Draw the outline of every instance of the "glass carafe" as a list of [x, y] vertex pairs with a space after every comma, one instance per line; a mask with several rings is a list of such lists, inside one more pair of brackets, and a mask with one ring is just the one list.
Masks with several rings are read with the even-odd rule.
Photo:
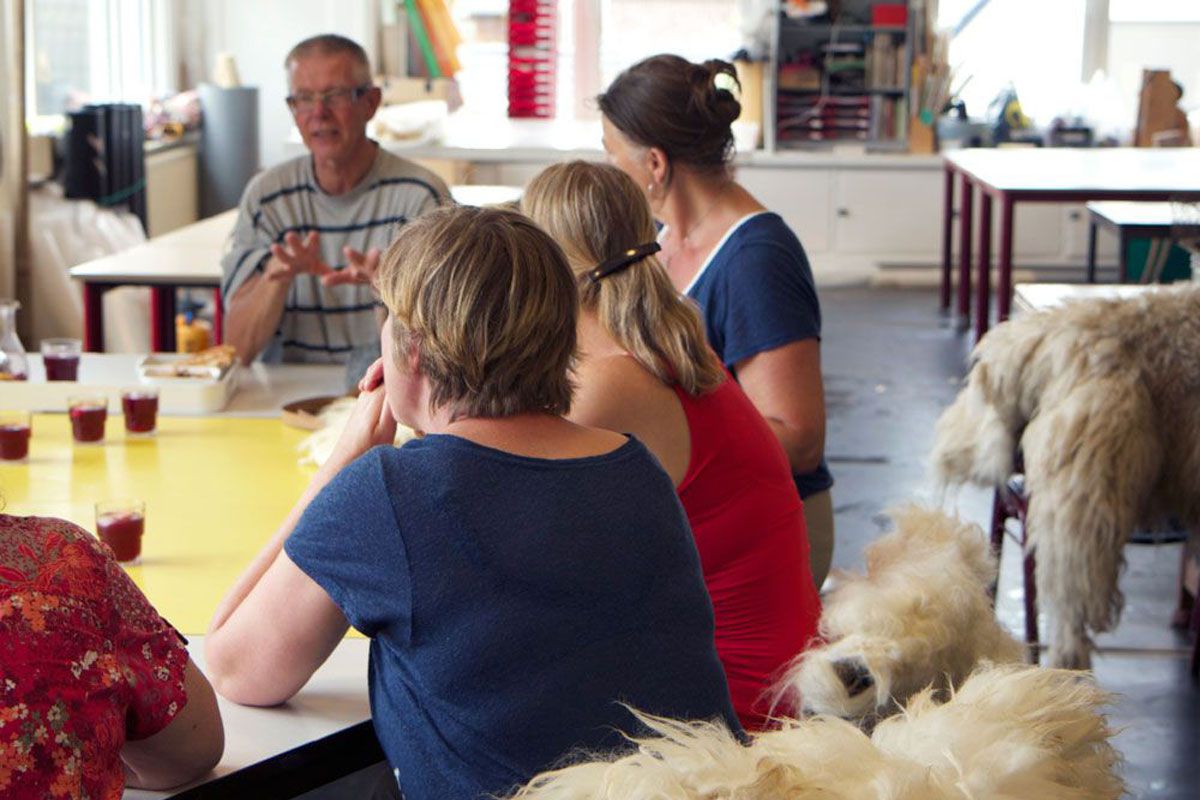
[[26, 352], [17, 334], [16, 327], [16, 313], [20, 306], [16, 300], [0, 299], [0, 380], [26, 380], [28, 373]]

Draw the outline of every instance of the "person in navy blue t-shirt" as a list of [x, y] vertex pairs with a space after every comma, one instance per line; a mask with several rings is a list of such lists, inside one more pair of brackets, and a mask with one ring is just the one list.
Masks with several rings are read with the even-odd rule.
[[[576, 348], [576, 287], [564, 255], [546, 234], [519, 213], [448, 207], [410, 223], [382, 257], [377, 286], [389, 313], [381, 337], [383, 357], [364, 376], [359, 400], [337, 446], [283, 526], [222, 601], [206, 641], [207, 666], [220, 693], [237, 702], [260, 705], [282, 702], [299, 690], [351, 626], [371, 638], [370, 694], [375, 729], [401, 792], [410, 800], [503, 795], [574, 754], [621, 748], [637, 724], [626, 706], [673, 718], [719, 720], [741, 735], [714, 643], [713, 617], [694, 544], [671, 480], [641, 443], [629, 436], [577, 425], [564, 419], [573, 391], [568, 373]], [[426, 434], [398, 448], [391, 445], [398, 420]]]
[[738, 85], [733, 65], [715, 59], [696, 65], [678, 56], [662, 55], [645, 59], [622, 72], [598, 99], [604, 133], [603, 143], [611, 161], [643, 187], [655, 216], [664, 226], [660, 233], [661, 259], [677, 289], [700, 303], [710, 344], [774, 431], [787, 453], [804, 507], [814, 579], [819, 589], [830, 567], [833, 547], [832, 478], [824, 460], [825, 410], [820, 358], [821, 315], [812, 272], [802, 246], [789, 227], [734, 180], [730, 166], [733, 150], [732, 124], [742, 109], [730, 88]]

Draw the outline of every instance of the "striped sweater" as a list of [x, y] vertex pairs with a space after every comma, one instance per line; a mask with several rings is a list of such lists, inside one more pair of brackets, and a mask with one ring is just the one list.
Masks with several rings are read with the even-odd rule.
[[[344, 245], [363, 252], [371, 248], [385, 249], [403, 224], [447, 201], [450, 195], [444, 183], [430, 171], [380, 148], [372, 168], [352, 191], [333, 197], [320, 189], [308, 154], [267, 169], [250, 181], [241, 200], [237, 223], [223, 259], [222, 294], [226, 303], [248, 278], [262, 271], [270, 255], [269, 245], [282, 242], [288, 231], [305, 237], [312, 230], [319, 233], [322, 257], [334, 270], [345, 267]], [[291, 284], [277, 333], [261, 355], [266, 362], [344, 363], [355, 349], [378, 347], [379, 321], [374, 310], [378, 302], [370, 286], [357, 284], [323, 287], [316, 275], [298, 275]]]

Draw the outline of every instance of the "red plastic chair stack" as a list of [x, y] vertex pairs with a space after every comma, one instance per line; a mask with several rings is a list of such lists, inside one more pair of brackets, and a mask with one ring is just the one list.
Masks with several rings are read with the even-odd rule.
[[556, 84], [556, 4], [551, 0], [510, 0], [508, 28], [509, 58], [508, 81], [508, 117], [513, 118], [549, 118], [554, 116]]

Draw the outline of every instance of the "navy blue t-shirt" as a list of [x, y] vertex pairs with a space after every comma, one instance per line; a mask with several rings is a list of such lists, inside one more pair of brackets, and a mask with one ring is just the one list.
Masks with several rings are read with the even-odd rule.
[[372, 639], [369, 682], [374, 725], [407, 800], [479, 797], [489, 793], [504, 794], [581, 748], [608, 750], [626, 745], [617, 731], [637, 732], [636, 722], [620, 703], [678, 719], [720, 718], [739, 732], [714, 642], [712, 611], [694, 544], [671, 480], [641, 443], [632, 439], [611, 453], [589, 458], [550, 460], [515, 456], [450, 435], [429, 435], [398, 448], [376, 447], [348, 466], [313, 500], [284, 546], [290, 558], [329, 593], [354, 627]]
[[[811, 267], [799, 240], [783, 220], [775, 213], [763, 212], [746, 220], [727, 237], [688, 289], [687, 294], [700, 305], [709, 342], [727, 368], [736, 376], [735, 364], [757, 354], [809, 338], [819, 339], [821, 334], [821, 314]], [[793, 475], [802, 499], [830, 488], [834, 481], [823, 459], [817, 469], [811, 473]]]

